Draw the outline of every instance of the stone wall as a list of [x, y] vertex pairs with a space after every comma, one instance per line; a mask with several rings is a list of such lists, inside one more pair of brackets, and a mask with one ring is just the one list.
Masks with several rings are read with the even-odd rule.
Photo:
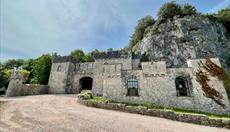
[[206, 115], [202, 114], [184, 113], [186, 112], [180, 113], [174, 112], [169, 110], [157, 109], [149, 108], [145, 106], [131, 106], [126, 104], [120, 103], [113, 103], [97, 102], [92, 100], [88, 100], [78, 99], [78, 102], [84, 105], [91, 107], [102, 108], [104, 109], [115, 110], [132, 113], [140, 114], [145, 115], [159, 117], [174, 120], [184, 122], [197, 124], [209, 126], [219, 127], [230, 128], [230, 121], [229, 119], [215, 118], [210, 118]]
[[132, 69], [132, 58], [130, 57], [128, 58], [118, 58], [104, 59], [99, 59], [95, 61], [98, 62], [102, 64], [122, 64], [122, 69], [124, 70], [128, 70]]
[[[229, 103], [226, 92], [223, 86], [223, 83], [216, 78], [210, 76], [210, 81], [213, 86], [223, 95], [223, 101], [226, 107], [224, 108], [211, 99], [206, 97], [203, 92], [201, 87], [196, 80], [195, 71], [193, 67], [197, 67], [197, 63], [201, 60], [195, 60], [191, 62], [188, 68], [170, 68], [166, 69], [166, 66], [164, 62], [148, 62], [142, 63], [143, 70], [122, 70], [120, 74], [114, 72], [110, 73], [109, 72], [105, 73], [105, 77], [103, 83], [103, 96], [110, 99], [121, 102], [133, 103], [150, 104], [154, 104], [161, 105], [166, 107], [170, 107], [187, 109], [201, 111], [217, 113], [230, 113], [230, 109]], [[191, 96], [178, 96], [177, 94], [175, 80], [179, 76], [185, 76], [190, 78], [190, 88]], [[130, 76], [134, 76], [138, 81], [138, 96], [127, 96], [127, 80]], [[218, 60], [212, 59], [214, 62], [218, 63]]]
[[11, 82], [8, 87], [7, 91], [6, 92], [6, 96], [9, 97], [20, 96], [33, 95], [48, 94], [48, 86], [46, 85], [25, 84], [19, 84], [16, 82]]
[[[193, 110], [208, 112], [219, 113], [230, 113], [230, 107], [226, 92], [222, 82], [216, 77], [214, 77], [207, 73], [207, 75], [210, 80], [209, 85], [214, 87], [223, 97], [221, 100], [225, 105], [224, 107], [215, 102], [214, 99], [204, 96], [204, 92], [201, 85], [197, 81], [196, 73], [198, 69], [203, 69], [199, 67], [198, 63], [206, 60], [204, 59], [188, 60], [186, 67], [182, 68], [166, 68], [166, 64], [164, 61], [152, 62], [142, 62], [140, 69], [138, 66], [139, 60], [131, 60], [131, 58], [112, 58], [110, 59], [100, 59], [95, 62], [85, 63], [73, 63], [71, 62], [53, 63], [50, 76], [49, 83], [49, 93], [79, 93], [81, 90], [80, 82], [81, 78], [88, 77], [93, 78], [92, 89], [93, 94], [121, 102], [133, 103], [150, 104], [154, 104], [161, 105], [167, 107], [179, 108]], [[189, 82], [189, 96], [178, 96], [178, 92], [176, 86], [175, 81], [178, 76], [182, 76], [188, 78]], [[135, 77], [138, 81], [138, 96], [127, 96], [127, 80], [131, 77]], [[217, 65], [221, 66], [218, 59], [210, 59]]]
[[9, 84], [6, 92], [6, 96], [9, 97], [19, 96], [32, 95], [47, 94], [48, 92], [48, 87], [47, 85], [27, 84], [23, 84], [24, 80], [22, 75], [18, 72], [16, 72], [14, 71], [11, 76]]
[[67, 79], [69, 75], [69, 69], [71, 62], [62, 62], [58, 63], [53, 63], [51, 69], [48, 85], [49, 85], [49, 93], [52, 94], [62, 94], [66, 93], [66, 91]]

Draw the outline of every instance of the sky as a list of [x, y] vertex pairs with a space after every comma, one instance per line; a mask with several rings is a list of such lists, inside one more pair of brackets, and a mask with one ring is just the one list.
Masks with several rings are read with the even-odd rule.
[[[162, 4], [170, 0], [0, 0], [0, 63], [8, 59], [16, 59], [20, 58], [25, 59], [38, 57], [43, 54], [56, 52], [61, 55], [68, 55], [73, 49], [81, 49], [85, 52], [88, 52], [94, 49], [105, 50], [109, 48], [118, 49], [122, 48], [128, 45], [129, 39], [133, 32], [138, 20], [147, 15], [152, 15], [155, 19], [158, 10]], [[180, 4], [188, 3], [196, 7], [199, 12], [206, 13], [211, 13], [216, 12], [219, 10], [230, 6], [230, 0], [177, 0], [176, 2]]]

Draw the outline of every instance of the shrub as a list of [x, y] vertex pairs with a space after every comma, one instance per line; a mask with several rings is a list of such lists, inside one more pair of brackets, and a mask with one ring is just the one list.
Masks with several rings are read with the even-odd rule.
[[183, 12], [180, 5], [176, 4], [173, 0], [172, 2], [169, 2], [162, 5], [157, 14], [158, 17], [161, 17], [166, 19], [168, 18], [172, 18], [172, 17], [177, 15], [181, 15]]
[[150, 32], [152, 33], [150, 34], [154, 34], [158, 33], [158, 26], [165, 21], [165, 19], [161, 17], [157, 19], [155, 23], [152, 27]]
[[85, 54], [81, 49], [76, 49], [70, 53], [70, 57], [71, 56], [78, 58], [82, 61], [83, 61], [83, 56], [84, 58]]
[[100, 52], [97, 50], [96, 49], [88, 54], [86, 54], [80, 49], [76, 49], [70, 53], [70, 56], [72, 56], [80, 59], [81, 62], [93, 62], [94, 61], [93, 54], [93, 53]]
[[92, 99], [93, 97], [93, 95], [91, 91], [89, 90], [82, 90], [80, 94], [76, 95], [78, 96], [78, 98], [85, 100]]
[[195, 7], [191, 5], [187, 4], [186, 3], [183, 7], [182, 12], [183, 10], [183, 15], [189, 15], [196, 14], [197, 11]]
[[25, 83], [28, 79], [30, 74], [30, 72], [24, 69], [23, 69], [19, 71], [23, 76], [23, 77], [25, 81]]

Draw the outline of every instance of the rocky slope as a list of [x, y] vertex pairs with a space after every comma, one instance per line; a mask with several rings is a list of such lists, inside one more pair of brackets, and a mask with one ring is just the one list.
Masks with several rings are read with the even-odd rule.
[[214, 22], [203, 16], [193, 15], [191, 16], [185, 16], [181, 18], [176, 16], [172, 20], [169, 19], [159, 25], [156, 31], [148, 33], [142, 40], [133, 47], [133, 51], [136, 53], [140, 53], [142, 54], [146, 52], [147, 55], [149, 55], [151, 60], [166, 60], [167, 67], [181, 67], [186, 66], [186, 59], [200, 58], [213, 57], [219, 57], [223, 65], [225, 65], [224, 60], [227, 54], [230, 54], [230, 39], [226, 37], [226, 30], [224, 26], [220, 23]]

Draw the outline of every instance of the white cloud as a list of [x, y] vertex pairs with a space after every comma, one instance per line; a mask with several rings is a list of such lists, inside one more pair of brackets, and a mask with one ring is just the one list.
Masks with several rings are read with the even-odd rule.
[[0, 51], [0, 61], [9, 58], [25, 58], [36, 57], [44, 53], [57, 52], [61, 54], [68, 54], [72, 49], [81, 48], [86, 51], [88, 51], [95, 48], [104, 49], [111, 47], [116, 48], [121, 48], [127, 44], [129, 37], [132, 33], [136, 24], [137, 20], [146, 15], [154, 14], [161, 4], [167, 0], [161, 1], [157, 1], [149, 2], [151, 1], [127, 0], [1, 0], [1, 19], [0, 17], [1, 25], [1, 31], [0, 38], [1, 36]]

